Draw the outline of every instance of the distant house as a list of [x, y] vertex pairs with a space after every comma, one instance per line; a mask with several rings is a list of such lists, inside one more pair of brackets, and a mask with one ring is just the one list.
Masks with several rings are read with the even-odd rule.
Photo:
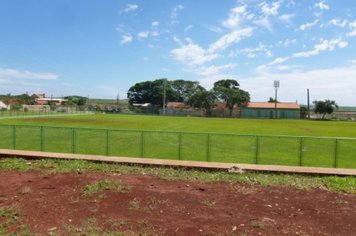
[[[244, 118], [274, 118], [275, 107], [275, 103], [263, 102], [249, 102], [246, 106], [241, 108], [241, 117]], [[277, 118], [286, 119], [299, 119], [300, 117], [300, 105], [294, 102], [281, 102], [277, 103]]]
[[167, 102], [167, 103], [166, 107], [169, 108], [184, 109], [190, 108], [190, 106], [182, 102]]
[[8, 109], [6, 110], [10, 109], [10, 106], [5, 104], [4, 102], [0, 101], [0, 109]]
[[35, 104], [38, 105], [49, 105], [50, 103], [54, 103], [58, 106], [63, 105], [67, 100], [68, 99], [57, 98], [49, 97], [51, 98], [46, 98], [44, 93], [37, 93], [32, 95], [35, 99]]

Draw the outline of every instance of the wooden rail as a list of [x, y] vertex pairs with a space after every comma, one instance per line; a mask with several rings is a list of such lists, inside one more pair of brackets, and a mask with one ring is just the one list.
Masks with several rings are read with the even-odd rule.
[[144, 158], [122, 157], [95, 155], [72, 154], [56, 153], [49, 152], [27, 151], [18, 150], [0, 149], [0, 156], [13, 156], [27, 158], [42, 158], [65, 159], [71, 159], [118, 163], [127, 164], [153, 165], [158, 166], [184, 167], [191, 168], [213, 169], [218, 170], [223, 170], [233, 172], [254, 171], [271, 172], [292, 173], [305, 174], [328, 175], [351, 176], [356, 176], [356, 169], [329, 168], [315, 167], [284, 166], [278, 165], [265, 165], [247, 164], [231, 163], [209, 162], [192, 161], [172, 160], [154, 159]]

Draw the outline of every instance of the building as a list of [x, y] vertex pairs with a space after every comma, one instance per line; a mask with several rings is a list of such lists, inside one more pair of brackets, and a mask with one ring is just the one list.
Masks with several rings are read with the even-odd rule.
[[50, 97], [51, 98], [46, 98], [44, 93], [38, 93], [40, 94], [35, 94], [31, 95], [35, 98], [35, 101], [36, 105], [49, 105], [51, 103], [55, 103], [55, 105], [59, 106], [64, 104], [64, 103], [68, 100], [60, 98], [56, 98]]
[[[275, 103], [263, 102], [249, 102], [246, 106], [241, 109], [241, 117], [244, 118], [274, 118], [275, 114]], [[280, 102], [278, 103], [277, 104], [277, 108], [276, 112], [277, 114], [277, 118], [284, 119], [299, 119], [300, 117], [300, 105], [294, 102]]]
[[11, 109], [10, 108], [10, 106], [5, 104], [4, 102], [0, 101], [0, 110], [6, 109], [7, 110]]

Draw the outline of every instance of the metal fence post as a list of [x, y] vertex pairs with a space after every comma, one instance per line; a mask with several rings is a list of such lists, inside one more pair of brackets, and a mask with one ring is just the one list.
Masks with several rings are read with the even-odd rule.
[[44, 151], [44, 129], [42, 125], [40, 128], [40, 151]]
[[334, 167], [337, 168], [338, 166], [338, 150], [339, 149], [338, 145], [339, 147], [338, 143], [338, 139], [335, 139], [334, 154]]
[[256, 140], [255, 153], [255, 164], [258, 164], [259, 150], [259, 136], [256, 136]]
[[13, 126], [13, 148], [15, 151], [16, 147], [16, 126]]
[[299, 166], [303, 166], [303, 153], [304, 143], [304, 139], [302, 136], [300, 139], [299, 154]]
[[109, 129], [106, 129], [106, 155], [109, 156]]
[[72, 128], [72, 150], [71, 150], [73, 154], [76, 152], [76, 129], [74, 128]]
[[181, 160], [182, 159], [181, 154], [181, 133], [178, 133], [178, 160]]
[[207, 146], [206, 159], [209, 163], [210, 160], [210, 134], [207, 134]]
[[144, 131], [141, 131], [141, 157], [144, 157]]

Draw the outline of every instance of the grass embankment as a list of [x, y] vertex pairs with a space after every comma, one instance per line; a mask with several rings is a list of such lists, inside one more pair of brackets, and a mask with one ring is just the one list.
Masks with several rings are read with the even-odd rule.
[[[327, 167], [356, 168], [356, 139], [344, 140], [311, 138], [281, 137], [256, 137], [261, 135], [331, 136], [336, 137], [356, 137], [356, 123], [350, 122], [329, 122], [296, 120], [270, 120], [211, 118], [146, 116], [130, 115], [90, 115], [86, 116], [46, 117], [1, 120], [0, 124], [38, 125], [37, 127], [29, 126], [17, 127], [15, 132], [11, 126], [0, 126], [0, 131], [3, 137], [0, 141], [0, 148], [13, 148], [25, 150], [120, 156], [204, 161], [270, 164], [314, 166]], [[40, 129], [39, 125], [52, 126]], [[223, 133], [232, 133], [236, 135], [227, 135]], [[81, 128], [74, 130], [69, 127]], [[206, 132], [215, 134], [207, 135]], [[104, 129], [110, 129], [109, 133]], [[143, 134], [140, 130], [146, 130]], [[15, 142], [13, 139], [15, 133]]]
[[[264, 186], [277, 185], [289, 186], [304, 190], [313, 189], [323, 189], [332, 191], [356, 194], [356, 177], [317, 176], [294, 174], [282, 174], [266, 173], [248, 172], [240, 174], [236, 174], [219, 171], [214, 172], [194, 169], [158, 167], [145, 167], [138, 165], [127, 165], [107, 163], [99, 163], [82, 160], [56, 160], [50, 159], [28, 160], [17, 158], [3, 158], [0, 158], [0, 170], [9, 170], [23, 172], [34, 170], [43, 172], [47, 174], [90, 171], [101, 172], [118, 172], [122, 174], [147, 174], [154, 175], [167, 180], [182, 180], [212, 182], [237, 182], [252, 185], [260, 185]], [[84, 189], [82, 193], [87, 194], [98, 191], [102, 188], [109, 188], [115, 191], [129, 191], [129, 188], [120, 183], [106, 182], [98, 182]]]

